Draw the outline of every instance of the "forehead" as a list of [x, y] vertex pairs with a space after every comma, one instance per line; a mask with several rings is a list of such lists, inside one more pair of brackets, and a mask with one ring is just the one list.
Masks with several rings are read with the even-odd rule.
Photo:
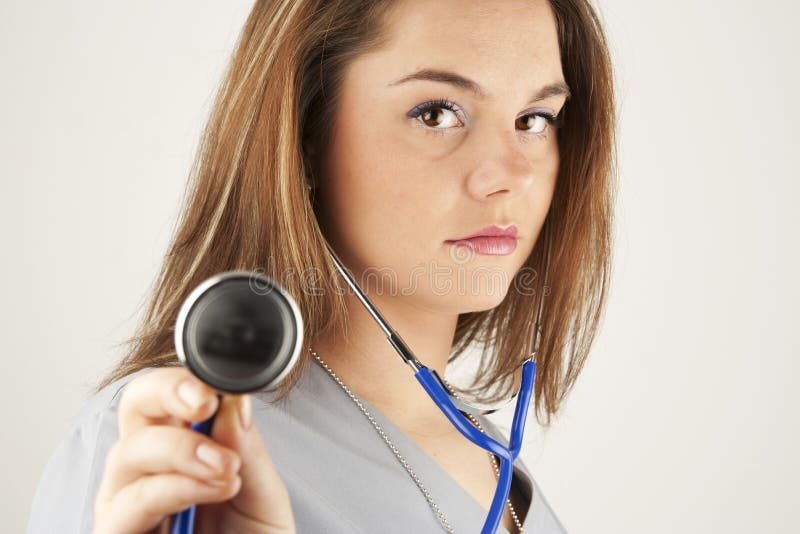
[[405, 0], [399, 2], [388, 14], [385, 27], [388, 37], [387, 46], [363, 58], [371, 63], [373, 75], [377, 69], [387, 82], [421, 67], [445, 67], [486, 84], [488, 94], [493, 95], [493, 85], [512, 80], [529, 82], [525, 91], [530, 91], [531, 85], [561, 79], [561, 63], [555, 19], [548, 2], [544, 0], [494, 0], [489, 2], [478, 0]]

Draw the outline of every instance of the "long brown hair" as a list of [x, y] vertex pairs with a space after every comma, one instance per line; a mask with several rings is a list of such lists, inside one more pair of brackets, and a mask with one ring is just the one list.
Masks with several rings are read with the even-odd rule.
[[[316, 179], [318, 156], [335, 112], [344, 68], [354, 57], [385, 44], [385, 17], [395, 2], [384, 0], [260, 0], [255, 3], [236, 44], [206, 124], [190, 175], [179, 219], [144, 315], [134, 335], [123, 343], [131, 348], [95, 390], [142, 368], [178, 365], [173, 339], [175, 321], [182, 302], [194, 287], [217, 272], [236, 269], [259, 271], [275, 279], [294, 296], [304, 320], [304, 343], [300, 362], [280, 386], [275, 402], [283, 400], [309, 365], [308, 346], [314, 336], [329, 329], [347, 330], [344, 284], [325, 250], [324, 233], [317, 222], [314, 190], [304, 186]], [[615, 117], [611, 61], [602, 25], [592, 6], [585, 0], [549, 0], [557, 22], [563, 72], [572, 94], [563, 111], [563, 126], [558, 132], [560, 167], [552, 204], [541, 235], [551, 232], [552, 248], [542, 319], [542, 338], [537, 357], [535, 413], [545, 412], [547, 426], [581, 371], [597, 331], [609, 285], [615, 179]], [[466, 391], [487, 402], [507, 396], [528, 341], [536, 294], [510, 290], [501, 304], [491, 310], [460, 315], [450, 362], [475, 345], [482, 349], [478, 378]], [[539, 239], [525, 266], [536, 270], [542, 263], [545, 240]], [[297, 273], [312, 273], [335, 292], [308, 290], [315, 282]]]

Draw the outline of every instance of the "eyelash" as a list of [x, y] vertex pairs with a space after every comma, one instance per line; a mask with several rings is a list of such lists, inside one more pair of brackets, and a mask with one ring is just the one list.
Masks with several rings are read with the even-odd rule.
[[[417, 119], [423, 114], [433, 109], [447, 109], [457, 114], [460, 109], [455, 103], [447, 99], [438, 99], [418, 105], [407, 114], [411, 118]], [[529, 114], [522, 116], [540, 116], [546, 119], [548, 126], [555, 129], [561, 128], [563, 124], [563, 120], [560, 113], [556, 116], [546, 112], [538, 112]], [[436, 135], [445, 135], [447, 128], [436, 128], [425, 126], [426, 132]], [[541, 139], [546, 139], [547, 128], [542, 132], [529, 132]], [[523, 130], [524, 133], [530, 133]]]

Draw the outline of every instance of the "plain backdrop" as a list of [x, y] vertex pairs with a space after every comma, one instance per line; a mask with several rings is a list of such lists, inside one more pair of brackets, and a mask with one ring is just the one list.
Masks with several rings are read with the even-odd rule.
[[[598, 3], [614, 55], [618, 92], [620, 173], [612, 288], [602, 329], [581, 378], [548, 433], [531, 426], [523, 455], [557, 514], [571, 533], [798, 533], [800, 431], [798, 373], [798, 194], [798, 31], [800, 11], [794, 1], [724, 2], [606, 0]], [[170, 237], [196, 143], [224, 65], [251, 5], [250, 1], [25, 2], [14, 0], [0, 3], [0, 231], [2, 235], [2, 414], [3, 532], [23, 532], [40, 470], [95, 384], [121, 354], [117, 344], [132, 332]]]

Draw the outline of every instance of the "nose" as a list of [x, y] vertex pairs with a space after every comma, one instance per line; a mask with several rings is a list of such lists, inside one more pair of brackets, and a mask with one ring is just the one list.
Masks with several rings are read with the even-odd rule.
[[519, 146], [518, 134], [515, 129], [505, 127], [500, 130], [496, 129], [489, 129], [481, 134], [475, 133], [469, 150], [475, 161], [466, 178], [466, 188], [469, 194], [478, 201], [485, 201], [494, 198], [510, 198], [520, 194], [532, 186], [534, 179], [534, 170], [529, 160]]

